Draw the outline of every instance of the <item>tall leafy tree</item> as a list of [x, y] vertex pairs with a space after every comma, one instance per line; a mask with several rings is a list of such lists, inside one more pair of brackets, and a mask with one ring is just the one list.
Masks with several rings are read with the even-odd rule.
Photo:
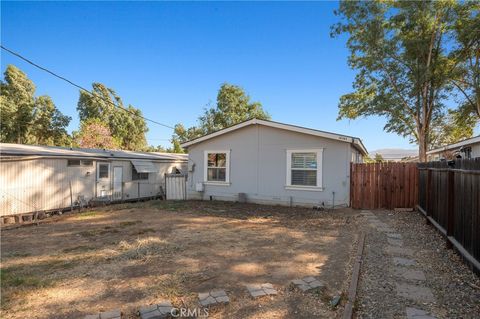
[[71, 118], [62, 114], [56, 107], [52, 100], [49, 96], [44, 95], [35, 99], [32, 123], [30, 127], [30, 132], [28, 140], [29, 143], [34, 144], [57, 146], [67, 145], [70, 144], [70, 138], [67, 132], [66, 128], [70, 122]]
[[339, 119], [344, 118], [354, 119], [363, 116], [383, 116], [388, 120], [384, 130], [396, 133], [418, 143], [420, 160], [425, 162], [427, 150], [434, 133], [431, 123], [442, 123], [447, 113], [444, 103], [452, 89], [450, 82], [453, 76], [455, 60], [449, 55], [453, 49], [451, 44], [453, 40], [450, 34], [458, 20], [456, 9], [463, 4], [451, 1], [342, 1], [337, 13], [343, 21], [332, 27], [332, 35], [348, 34], [347, 46], [350, 51], [349, 62], [350, 67], [358, 71], [353, 84], [354, 92], [341, 96], [339, 106]]
[[240, 86], [225, 83], [221, 85], [218, 93], [215, 106], [205, 109], [203, 114], [198, 119], [198, 125], [186, 129], [181, 123], [175, 126], [174, 134], [172, 138], [173, 152], [183, 152], [180, 144], [184, 142], [195, 138], [254, 118], [261, 119], [270, 119], [270, 115], [265, 111], [260, 102], [251, 102], [250, 97]]
[[4, 73], [5, 77], [5, 81], [1, 83], [0, 107], [0, 141], [5, 142], [62, 146], [65, 145], [70, 145], [70, 138], [66, 129], [71, 120], [71, 118], [62, 114], [57, 108], [50, 97], [46, 95], [35, 98], [35, 86], [31, 80], [19, 69], [13, 65], [9, 65]]
[[92, 118], [82, 121], [81, 123], [79, 131], [75, 131], [73, 134], [73, 138], [75, 146], [86, 148], [111, 149], [112, 150], [119, 149], [119, 141], [113, 137], [109, 127], [106, 123], [101, 120], [97, 118]]
[[114, 90], [100, 83], [92, 83], [92, 90], [93, 95], [80, 90], [80, 95], [77, 107], [81, 121], [87, 121], [93, 119], [97, 119], [107, 124], [112, 135], [118, 142], [120, 148], [128, 150], [142, 150], [146, 148], [146, 139], [145, 135], [148, 130], [147, 126], [140, 110], [129, 104], [126, 108], [121, 99]]
[[451, 81], [457, 91], [460, 98], [461, 107], [457, 115], [468, 121], [473, 119], [466, 119], [466, 117], [475, 117], [477, 122], [480, 120], [480, 2], [476, 1], [468, 1], [456, 6], [457, 19], [453, 29], [456, 42], [455, 49], [451, 55], [455, 60], [454, 68], [455, 70], [454, 76]]
[[29, 128], [32, 122], [33, 116], [35, 86], [33, 82], [29, 79], [25, 73], [13, 65], [8, 65], [4, 73], [4, 81], [1, 82], [0, 105], [0, 139], [2, 142], [19, 143], [26, 143], [28, 138]]

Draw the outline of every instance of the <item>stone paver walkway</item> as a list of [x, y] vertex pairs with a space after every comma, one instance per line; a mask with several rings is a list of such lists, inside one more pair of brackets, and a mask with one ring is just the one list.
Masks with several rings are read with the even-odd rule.
[[407, 319], [436, 319], [435, 317], [431, 316], [426, 312], [422, 310], [414, 308], [408, 307], [407, 306], [406, 311]]
[[[394, 281], [397, 296], [411, 301], [415, 304], [435, 303], [435, 298], [430, 288], [425, 285], [427, 279], [424, 273], [421, 269], [417, 269], [414, 267], [422, 267], [412, 258], [414, 251], [410, 248], [404, 247], [402, 235], [395, 232], [388, 224], [383, 222], [371, 212], [367, 211], [362, 211], [362, 215], [366, 217], [370, 226], [374, 228], [378, 231], [385, 234], [385, 239], [388, 244], [384, 250], [391, 258], [393, 274], [393, 278], [398, 278]], [[436, 319], [423, 310], [411, 307], [406, 307], [406, 314], [408, 319]]]
[[163, 301], [160, 303], [155, 305], [147, 306], [140, 308], [139, 312], [140, 316], [141, 319], [160, 319], [172, 317], [171, 316], [175, 308], [172, 305], [170, 301]]
[[113, 311], [101, 312], [100, 313], [93, 315], [88, 315], [83, 318], [87, 319], [120, 319], [121, 317], [121, 311], [119, 310], [111, 310]]
[[318, 288], [323, 288], [324, 286], [325, 285], [314, 277], [303, 277], [305, 278], [293, 280], [292, 283], [298, 287], [300, 289], [305, 292], [306, 291]]
[[198, 293], [199, 303], [204, 307], [210, 306], [218, 304], [229, 303], [229, 298], [224, 290], [216, 290], [204, 293]]
[[256, 298], [269, 295], [276, 295], [277, 293], [272, 284], [268, 283], [263, 283], [265, 284], [257, 284], [247, 285], [246, 287], [248, 291], [253, 298]]

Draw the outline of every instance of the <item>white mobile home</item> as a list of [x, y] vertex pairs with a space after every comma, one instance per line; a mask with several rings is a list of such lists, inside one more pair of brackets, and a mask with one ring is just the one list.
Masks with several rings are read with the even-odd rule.
[[31, 212], [57, 210], [78, 205], [94, 199], [105, 199], [109, 201], [115, 201], [128, 200], [158, 196], [165, 187], [165, 174], [171, 173], [186, 172], [187, 158], [185, 154], [153, 153], [147, 153], [124, 151], [37, 146], [14, 144], [0, 144], [0, 216], [19, 214]]
[[349, 202], [350, 172], [350, 162], [362, 162], [367, 152], [360, 139], [353, 137], [275, 122], [253, 119], [182, 144], [188, 150], [189, 156], [187, 190], [188, 198], [193, 199], [245, 200], [250, 202], [289, 205], [347, 206]]

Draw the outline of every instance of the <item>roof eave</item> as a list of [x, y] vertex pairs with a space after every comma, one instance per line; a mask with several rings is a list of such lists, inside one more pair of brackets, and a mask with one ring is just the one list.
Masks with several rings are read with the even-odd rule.
[[203, 136], [184, 143], [180, 144], [180, 146], [186, 149], [192, 145], [197, 144], [202, 142], [227, 133], [241, 128], [249, 125], [253, 125], [258, 124], [300, 133], [322, 137], [335, 140], [344, 142], [351, 143], [358, 146], [359, 150], [366, 154], [368, 152], [359, 138], [333, 133], [321, 131], [316, 130], [277, 122], [261, 120], [257, 119], [253, 119], [232, 126], [228, 128], [223, 129], [213, 133], [209, 134]]

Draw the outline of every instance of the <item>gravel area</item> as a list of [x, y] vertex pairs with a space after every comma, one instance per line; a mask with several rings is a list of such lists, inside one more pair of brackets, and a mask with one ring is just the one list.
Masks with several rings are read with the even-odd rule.
[[[400, 254], [397, 249], [387, 249], [388, 245], [386, 232], [372, 226], [371, 218], [363, 217], [367, 235], [365, 244], [364, 255], [357, 295], [356, 309], [357, 317], [362, 318], [406, 318], [406, 306], [424, 310], [437, 318], [480, 318], [480, 278], [471, 271], [454, 251], [446, 249], [443, 237], [437, 232], [433, 226], [426, 225], [424, 217], [416, 212], [394, 212], [382, 210], [374, 210], [373, 214], [395, 232], [401, 235], [403, 243], [402, 248], [406, 249], [407, 254]], [[430, 302], [420, 302], [400, 296], [397, 291], [399, 284], [410, 284], [424, 287], [433, 293], [434, 301]], [[417, 261], [414, 264], [403, 268], [425, 273], [426, 280], [422, 281], [409, 280], [398, 277], [399, 267], [395, 265], [393, 257], [403, 257]]]

